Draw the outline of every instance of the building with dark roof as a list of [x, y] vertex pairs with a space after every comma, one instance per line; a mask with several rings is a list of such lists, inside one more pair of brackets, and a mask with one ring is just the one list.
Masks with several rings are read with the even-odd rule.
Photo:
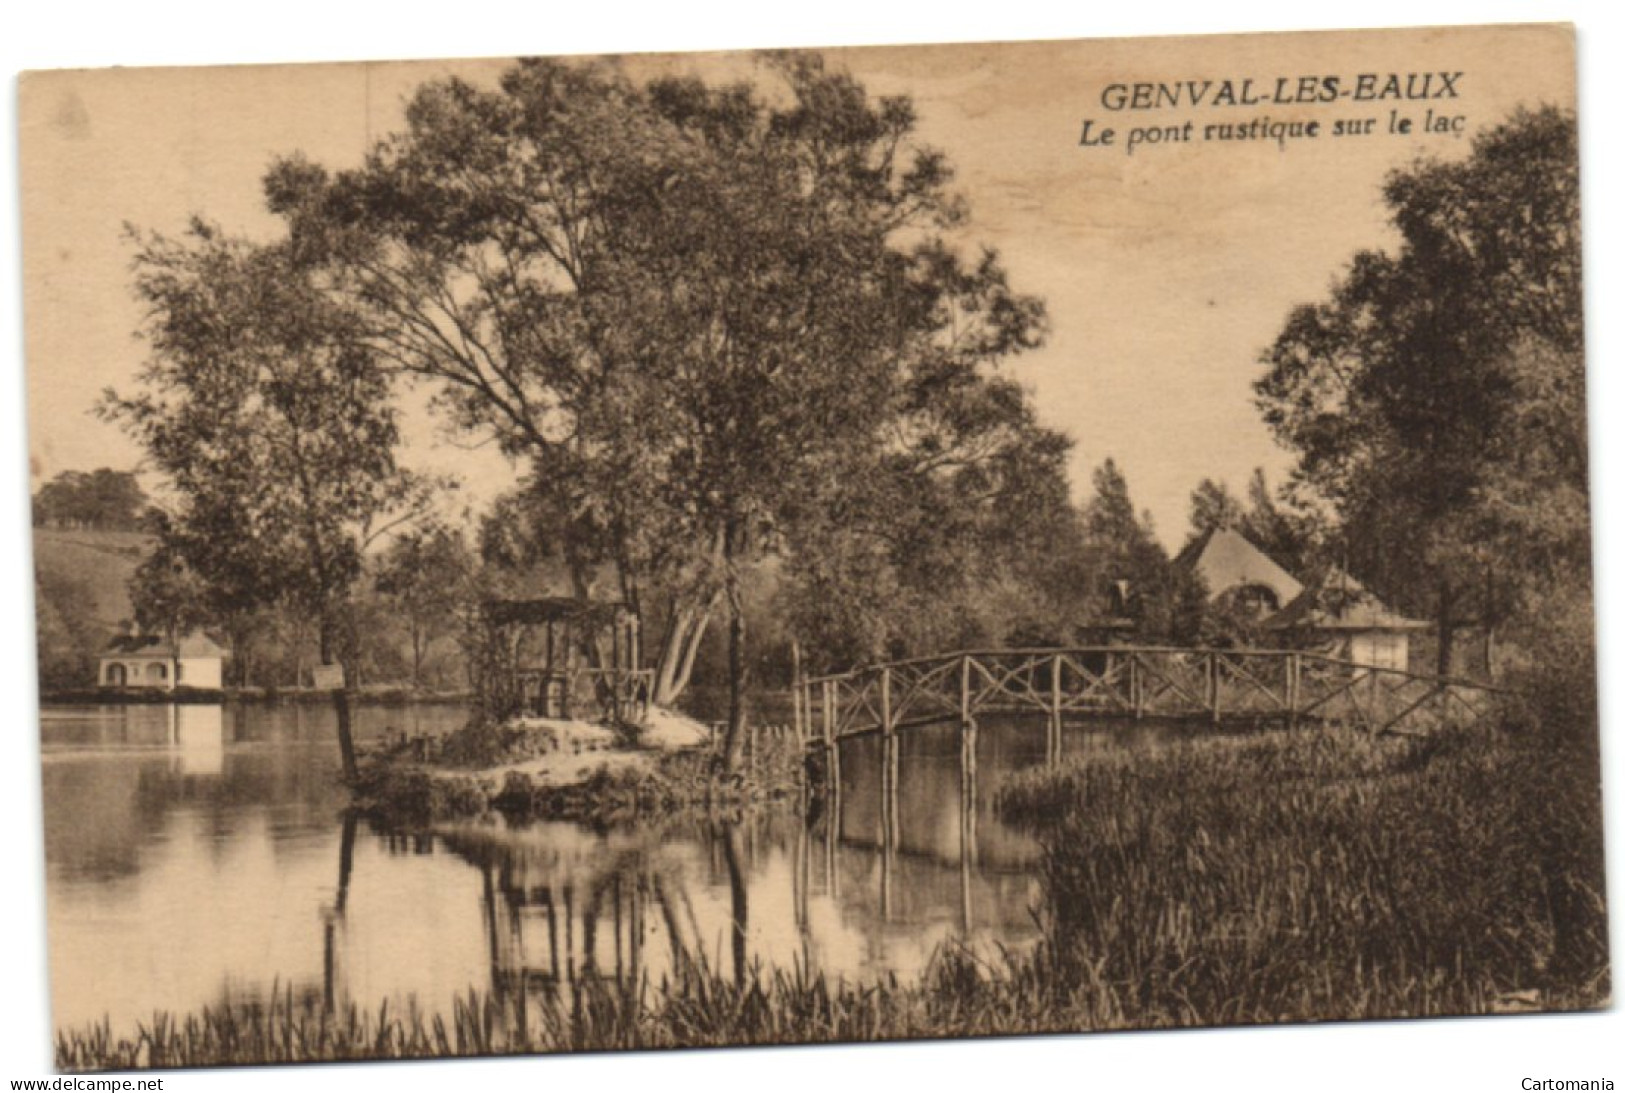
[[1263, 624], [1269, 630], [1302, 635], [1311, 643], [1319, 643], [1332, 655], [1360, 664], [1404, 670], [1409, 668], [1409, 634], [1430, 628], [1427, 622], [1410, 619], [1390, 609], [1352, 577], [1335, 567], [1314, 588], [1308, 589]]
[[1429, 627], [1392, 611], [1350, 575], [1335, 567], [1312, 587], [1308, 588], [1238, 531], [1224, 527], [1204, 533], [1183, 550], [1173, 563], [1200, 574], [1206, 585], [1210, 602], [1237, 609], [1255, 619], [1259, 631], [1279, 636], [1281, 644], [1318, 647], [1328, 655], [1375, 667], [1408, 669], [1410, 633]]

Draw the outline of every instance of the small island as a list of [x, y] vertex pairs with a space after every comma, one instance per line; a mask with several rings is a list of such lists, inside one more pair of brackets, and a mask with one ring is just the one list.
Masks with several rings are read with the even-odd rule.
[[786, 799], [800, 790], [801, 747], [782, 733], [750, 734], [748, 762], [732, 777], [723, 777], [718, 735], [696, 718], [649, 703], [653, 673], [639, 666], [640, 620], [625, 603], [555, 597], [518, 600], [490, 600], [481, 605], [477, 692], [470, 723], [446, 735], [389, 735], [361, 756], [353, 783], [359, 810], [388, 824], [420, 826], [499, 813], [510, 820], [567, 819], [603, 825], [688, 810], [730, 811], [771, 800]]

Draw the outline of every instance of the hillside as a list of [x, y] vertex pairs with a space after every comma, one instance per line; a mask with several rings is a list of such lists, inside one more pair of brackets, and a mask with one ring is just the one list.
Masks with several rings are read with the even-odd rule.
[[128, 580], [148, 550], [152, 537], [142, 532], [48, 529], [36, 527], [33, 531], [34, 562], [41, 581], [47, 584], [71, 584], [82, 591], [81, 605], [89, 609], [90, 618], [85, 620], [112, 633], [121, 620], [131, 617], [132, 612], [127, 587]]
[[139, 532], [33, 529], [38, 654], [41, 683], [46, 690], [82, 688], [94, 682], [97, 655], [132, 610], [126, 585], [147, 551], [150, 537]]

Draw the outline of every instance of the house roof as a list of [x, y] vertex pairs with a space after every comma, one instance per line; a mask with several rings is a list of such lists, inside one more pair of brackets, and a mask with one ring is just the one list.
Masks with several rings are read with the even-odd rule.
[[1428, 623], [1407, 618], [1390, 609], [1352, 577], [1334, 566], [1315, 588], [1307, 590], [1262, 624], [1267, 628], [1276, 629], [1301, 628], [1319, 630], [1369, 631], [1374, 630], [1401, 631], [1427, 629]]
[[152, 633], [122, 634], [114, 637], [107, 646], [103, 656], [174, 659], [225, 658], [226, 650], [200, 631], [193, 631], [180, 636], [173, 645], [166, 636]]
[[1186, 547], [1176, 558], [1174, 564], [1196, 571], [1205, 581], [1210, 599], [1243, 585], [1261, 585], [1271, 589], [1279, 603], [1289, 603], [1303, 594], [1304, 586], [1239, 532], [1226, 528], [1215, 528], [1205, 533]]

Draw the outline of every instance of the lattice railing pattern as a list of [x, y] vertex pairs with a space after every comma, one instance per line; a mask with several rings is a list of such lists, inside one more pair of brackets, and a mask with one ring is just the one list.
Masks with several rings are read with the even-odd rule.
[[1044, 650], [1003, 650], [972, 652], [895, 662], [857, 671], [799, 681], [795, 689], [796, 723], [803, 739], [830, 741], [850, 736], [975, 717], [980, 713], [1029, 711], [1047, 714], [1056, 733], [1064, 717], [1207, 718], [1216, 723], [1241, 719], [1275, 719], [1349, 723], [1376, 732], [1426, 732], [1447, 724], [1471, 724], [1490, 714], [1498, 690], [1487, 685], [1370, 666], [1299, 651], [1107, 646]]

